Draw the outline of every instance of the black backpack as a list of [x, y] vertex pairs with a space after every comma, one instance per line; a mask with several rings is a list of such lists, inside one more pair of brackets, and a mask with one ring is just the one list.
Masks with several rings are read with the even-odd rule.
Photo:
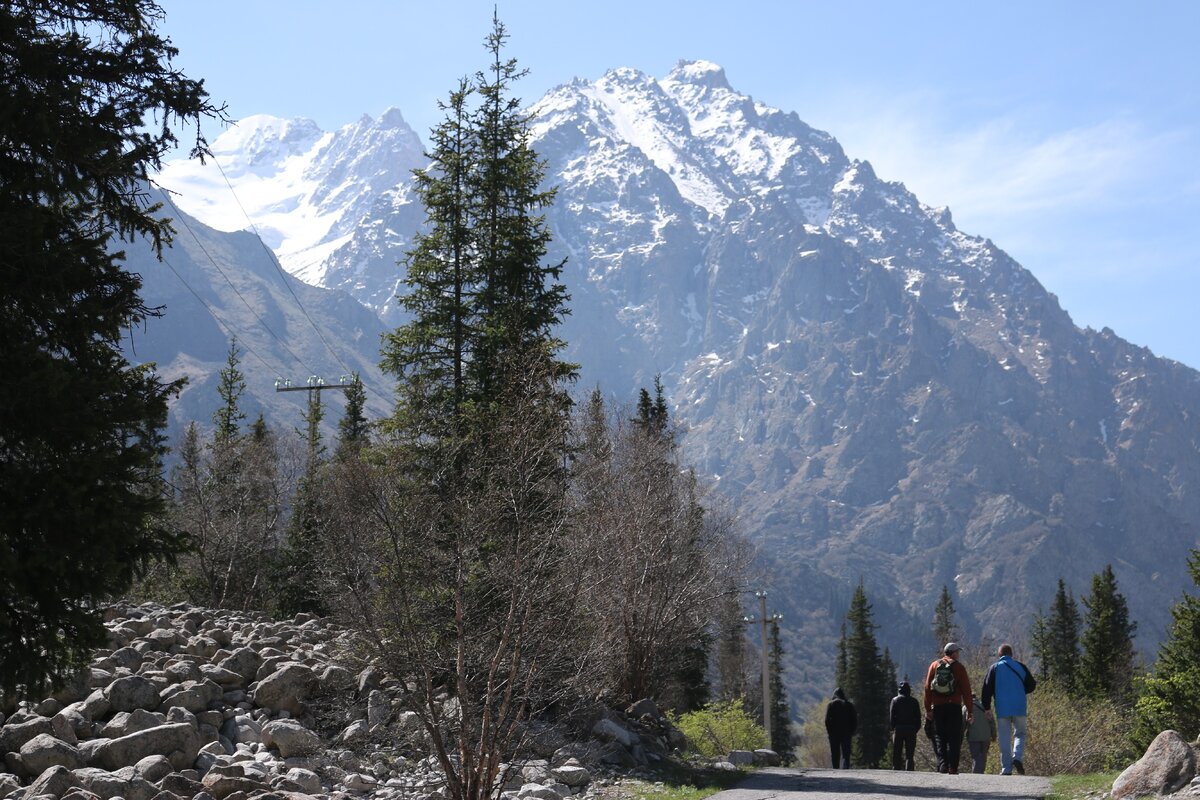
[[947, 695], [955, 694], [956, 688], [956, 682], [953, 670], [953, 663], [942, 659], [938, 664], [934, 671], [930, 686], [931, 690], [936, 694]]

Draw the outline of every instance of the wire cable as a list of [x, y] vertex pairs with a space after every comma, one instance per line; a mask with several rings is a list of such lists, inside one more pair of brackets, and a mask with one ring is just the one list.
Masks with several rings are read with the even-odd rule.
[[193, 239], [210, 263], [217, 271], [259, 323], [300, 366], [309, 374], [315, 374], [313, 370], [297, 355], [283, 339], [278, 336], [255, 309], [251, 305], [234, 284], [227, 274], [216, 261], [201, 241], [188, 221], [187, 217], [178, 207], [170, 196], [170, 191], [163, 190], [163, 195]]
[[255, 224], [238, 197], [231, 182], [216, 157], [212, 155], [212, 160], [220, 172], [235, 201], [245, 217], [263, 249], [280, 274], [284, 284], [295, 301], [298, 307], [333, 357], [339, 363], [346, 374], [354, 373], [328, 341], [323, 333], [309, 314], [288, 280], [289, 276], [282, 267], [274, 253], [265, 243], [259, 233]]

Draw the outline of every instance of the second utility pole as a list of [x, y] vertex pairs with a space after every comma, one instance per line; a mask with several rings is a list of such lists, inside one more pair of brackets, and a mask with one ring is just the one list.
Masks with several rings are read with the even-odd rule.
[[770, 675], [767, 626], [782, 619], [781, 615], [775, 614], [768, 617], [766, 607], [767, 592], [763, 590], [754, 592], [760, 603], [760, 618], [756, 620], [748, 617], [744, 620], [749, 623], [756, 623], [761, 626], [762, 664], [762, 684], [763, 726], [769, 746], [772, 742], [771, 723]]

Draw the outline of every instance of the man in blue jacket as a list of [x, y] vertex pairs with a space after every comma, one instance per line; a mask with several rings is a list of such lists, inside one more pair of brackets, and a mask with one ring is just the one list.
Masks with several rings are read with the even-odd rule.
[[1019, 774], [1025, 774], [1023, 760], [1027, 726], [1027, 704], [1026, 695], [1034, 690], [1036, 683], [1028, 667], [1013, 658], [1013, 647], [1006, 643], [999, 646], [997, 662], [990, 667], [986, 675], [983, 686], [982, 705], [986, 713], [990, 713], [992, 701], [995, 700], [995, 716], [997, 723], [1002, 775], [1011, 775], [1014, 769]]

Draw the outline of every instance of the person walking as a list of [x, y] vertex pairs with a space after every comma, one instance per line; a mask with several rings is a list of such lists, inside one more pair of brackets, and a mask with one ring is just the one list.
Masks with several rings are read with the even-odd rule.
[[[972, 772], [976, 774], [983, 774], [985, 771], [988, 751], [991, 743], [997, 736], [997, 730], [995, 721], [990, 713], [984, 709], [978, 696], [972, 695], [971, 699], [974, 713], [974, 718], [972, 722], [966, 725], [966, 737], [969, 751], [972, 761]], [[966, 717], [966, 710], [964, 709], [964, 721]]]
[[953, 642], [948, 642], [943, 649], [943, 656], [930, 664], [924, 686], [924, 702], [926, 718], [933, 721], [935, 729], [934, 746], [939, 773], [958, 774], [963, 728], [963, 707], [966, 706], [966, 721], [969, 726], [974, 720], [974, 709], [970, 702], [972, 692], [969, 677], [964, 666], [960, 661], [961, 647]]
[[1024, 753], [1027, 730], [1027, 695], [1036, 689], [1036, 680], [1028, 667], [1014, 658], [1012, 645], [1005, 643], [998, 648], [998, 660], [991, 666], [986, 674], [983, 687], [982, 706], [986, 711], [990, 711], [994, 699], [1001, 763], [1001, 775], [1011, 775], [1014, 770], [1021, 775], [1025, 775]]
[[825, 723], [830, 745], [832, 766], [836, 768], [849, 769], [851, 740], [857, 728], [857, 715], [853, 703], [846, 698], [843, 688], [835, 689], [834, 695], [826, 708]]
[[906, 679], [898, 688], [898, 693], [891, 701], [889, 711], [889, 729], [893, 736], [892, 766], [894, 770], [914, 771], [914, 753], [917, 734], [921, 727], [922, 721], [921, 707], [917, 699], [911, 696], [911, 685]]

